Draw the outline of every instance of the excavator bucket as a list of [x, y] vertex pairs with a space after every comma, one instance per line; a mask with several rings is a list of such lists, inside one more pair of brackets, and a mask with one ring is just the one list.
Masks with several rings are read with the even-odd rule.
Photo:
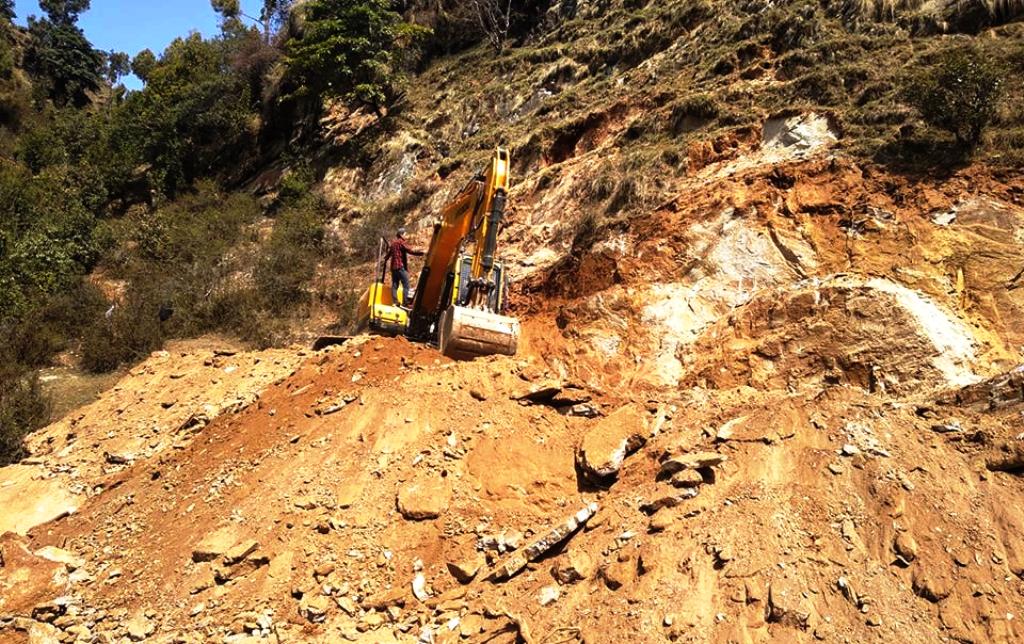
[[465, 360], [488, 355], [515, 355], [520, 335], [520, 325], [518, 319], [484, 311], [452, 305], [442, 316], [438, 335], [439, 339], [439, 347], [443, 355], [460, 360]]

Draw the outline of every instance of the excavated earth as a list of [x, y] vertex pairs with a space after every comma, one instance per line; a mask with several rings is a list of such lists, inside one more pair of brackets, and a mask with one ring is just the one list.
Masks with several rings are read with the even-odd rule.
[[[765, 128], [764, 136], [696, 169], [677, 186], [677, 197], [638, 218], [572, 238], [560, 195], [527, 180], [516, 189], [505, 255], [518, 268], [514, 312], [525, 324], [520, 355], [456, 363], [402, 339], [364, 336], [321, 352], [156, 354], [95, 402], [29, 438], [30, 458], [0, 474], [0, 582], [0, 642], [43, 642], [567, 642], [1020, 641], [1024, 632], [1024, 307], [1024, 180], [973, 167], [939, 178], [896, 175], [830, 153], [826, 121], [807, 115]], [[594, 154], [567, 160], [564, 176], [585, 176]]]

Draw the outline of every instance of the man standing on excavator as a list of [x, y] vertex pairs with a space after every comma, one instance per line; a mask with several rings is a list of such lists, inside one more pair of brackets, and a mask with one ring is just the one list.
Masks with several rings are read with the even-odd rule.
[[[406, 228], [400, 227], [397, 231], [395, 239], [391, 241], [387, 257], [390, 263], [392, 282], [392, 301], [395, 305], [404, 307], [408, 306], [410, 287], [408, 268], [408, 255], [420, 256], [425, 255], [424, 251], [412, 249], [405, 240]], [[398, 287], [400, 283], [403, 287], [402, 302], [398, 302]]]

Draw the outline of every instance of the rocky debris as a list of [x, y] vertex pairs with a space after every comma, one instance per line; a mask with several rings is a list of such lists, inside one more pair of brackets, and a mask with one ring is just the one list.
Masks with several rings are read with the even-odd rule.
[[571, 584], [591, 578], [594, 573], [595, 566], [593, 560], [587, 552], [581, 548], [570, 548], [566, 556], [559, 558], [551, 568], [552, 575], [561, 585]]
[[594, 483], [603, 484], [616, 477], [626, 457], [644, 445], [647, 440], [646, 410], [636, 405], [629, 405], [619, 409], [601, 420], [585, 434], [576, 452], [576, 463], [584, 477]]
[[685, 470], [693, 470], [697, 471], [723, 464], [727, 460], [727, 456], [714, 452], [694, 452], [670, 457], [662, 461], [659, 472], [658, 477], [663, 479], [671, 477], [676, 474]]
[[397, 496], [397, 507], [402, 516], [407, 519], [417, 521], [436, 519], [447, 509], [450, 501], [451, 491], [449, 486], [441, 477], [434, 475], [424, 475], [417, 478], [414, 482], [407, 484], [400, 489]]
[[538, 597], [538, 601], [541, 606], [547, 606], [557, 601], [561, 595], [561, 591], [558, 586], [546, 586], [540, 590]]
[[217, 530], [205, 536], [199, 544], [193, 549], [192, 556], [192, 560], [197, 563], [210, 562], [219, 559], [232, 549], [238, 541], [238, 537], [235, 528], [229, 526]]
[[767, 621], [802, 630], [806, 630], [809, 626], [812, 611], [797, 584], [789, 579], [781, 579], [772, 582], [768, 589], [768, 600], [766, 609]]
[[457, 561], [448, 561], [447, 568], [454, 578], [462, 584], [468, 584], [474, 579], [486, 563], [484, 556], [478, 552], [474, 552], [473, 556]]
[[125, 623], [125, 630], [129, 638], [133, 641], [144, 641], [156, 632], [156, 627], [151, 620], [147, 618], [144, 614], [137, 613]]
[[698, 490], [692, 487], [688, 488], [682, 488], [674, 492], [663, 494], [640, 504], [639, 509], [644, 513], [648, 515], [654, 515], [663, 509], [679, 506], [689, 500], [698, 496]]
[[214, 568], [214, 579], [217, 584], [224, 584], [230, 581], [247, 575], [265, 566], [269, 565], [271, 560], [269, 556], [257, 552], [253, 548], [240, 558], [236, 558], [233, 563], [227, 563], [228, 559], [226, 555], [223, 565], [219, 565]]
[[952, 581], [944, 575], [935, 571], [931, 571], [921, 565], [916, 565], [913, 571], [911, 580], [913, 592], [917, 595], [933, 603], [937, 603], [947, 598], [952, 591]]
[[223, 562], [225, 566], [232, 566], [243, 561], [256, 551], [259, 545], [255, 540], [245, 540], [233, 546], [224, 553]]
[[323, 595], [309, 595], [302, 598], [298, 608], [300, 616], [312, 623], [321, 623], [325, 621], [332, 604], [330, 598]]
[[894, 550], [897, 556], [907, 563], [913, 562], [918, 557], [918, 545], [913, 536], [909, 533], [904, 531], [897, 534], [893, 544]]
[[510, 399], [518, 401], [523, 404], [542, 404], [560, 410], [568, 410], [578, 405], [583, 405], [591, 402], [592, 396], [584, 388], [579, 385], [552, 380], [544, 380], [539, 382], [531, 384], [526, 388], [512, 394]]
[[698, 487], [704, 482], [704, 478], [700, 472], [694, 469], [685, 469], [672, 475], [670, 482], [674, 487]]
[[67, 564], [59, 561], [53, 561], [32, 553], [28, 548], [24, 539], [11, 533], [0, 535], [0, 614], [25, 615], [39, 607], [52, 604], [54, 598], [63, 596], [68, 587]]
[[990, 450], [985, 458], [985, 466], [988, 470], [1015, 473], [1024, 472], [1024, 442], [1016, 440], [1014, 441], [1001, 441]]
[[531, 562], [535, 561], [556, 546], [569, 538], [597, 513], [599, 506], [595, 503], [590, 503], [563, 523], [547, 532], [543, 537], [532, 542], [520, 551], [513, 554], [495, 566], [487, 576], [488, 580], [495, 582], [506, 580], [516, 575]]
[[1009, 407], [1024, 404], [1024, 365], [1021, 365], [1002, 375], [974, 384], [965, 387], [941, 398], [939, 402], [945, 404], [968, 408], [980, 412], [995, 411]]
[[[57, 547], [51, 546], [47, 546], [35, 551], [34, 555], [52, 562], [64, 564], [69, 572], [73, 572], [85, 565], [84, 559]], [[0, 559], [1, 564], [3, 559]]]

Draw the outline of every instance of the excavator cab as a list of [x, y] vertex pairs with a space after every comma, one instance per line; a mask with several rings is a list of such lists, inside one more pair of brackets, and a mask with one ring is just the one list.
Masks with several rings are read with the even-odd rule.
[[[385, 261], [388, 244], [387, 239], [381, 238], [379, 242], [376, 266], [380, 269], [380, 273], [361, 298], [357, 313], [357, 325], [360, 330], [368, 329], [374, 332], [388, 334], [404, 334], [408, 326], [409, 318], [407, 310], [397, 305], [392, 299], [391, 289], [387, 279], [387, 269]], [[399, 298], [411, 302], [411, 293], [407, 298], [403, 293], [401, 284], [398, 288]]]

